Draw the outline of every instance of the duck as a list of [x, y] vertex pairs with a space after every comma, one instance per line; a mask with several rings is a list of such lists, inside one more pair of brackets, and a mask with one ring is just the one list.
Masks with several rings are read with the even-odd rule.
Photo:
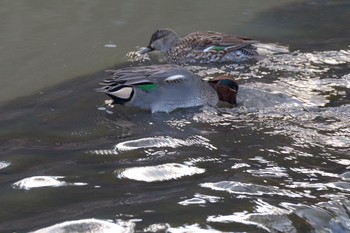
[[133, 67], [128, 67], [115, 70], [107, 70], [106, 73], [107, 78], [100, 83], [101, 87], [96, 90], [102, 92], [111, 97], [112, 104], [117, 104], [149, 110], [153, 113], [160, 112], [164, 112], [168, 113], [179, 108], [187, 108], [206, 105], [215, 106], [221, 101], [231, 104], [232, 106], [237, 105], [236, 98], [238, 90], [238, 85], [232, 76], [228, 75], [221, 75], [207, 81], [203, 80], [185, 67], [173, 64], [165, 64], [161, 65], [153, 65]]
[[257, 47], [255, 45], [258, 41], [244, 37], [211, 31], [199, 32], [193, 32], [182, 38], [173, 30], [168, 28], [162, 28], [154, 32], [147, 47], [139, 51], [140, 54], [146, 54], [152, 52], [150, 51], [158, 50], [164, 53], [166, 61], [171, 64], [176, 64], [181, 65], [205, 63], [203, 64], [214, 63], [222, 63], [244, 61], [253, 59], [258, 57]]

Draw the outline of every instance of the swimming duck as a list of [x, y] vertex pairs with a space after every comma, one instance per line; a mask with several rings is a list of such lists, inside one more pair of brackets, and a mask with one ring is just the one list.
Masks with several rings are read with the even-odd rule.
[[231, 76], [225, 75], [220, 76], [208, 81], [203, 80], [185, 68], [177, 65], [172, 65], [156, 65], [124, 68], [116, 70], [107, 70], [107, 75], [111, 76], [99, 84], [104, 86], [97, 90], [104, 93], [112, 98], [114, 104], [119, 104], [136, 107], [144, 109], [150, 109], [152, 113], [157, 112], [170, 112], [178, 108], [185, 108], [197, 106], [208, 105], [215, 106], [219, 101], [224, 101], [236, 105], [236, 97], [238, 90], [238, 85]]
[[148, 46], [139, 53], [143, 54], [148, 53], [154, 50], [158, 50], [165, 53], [165, 58], [169, 63], [182, 65], [192, 63], [211, 63], [230, 62], [241, 61], [255, 58], [258, 54], [257, 49], [253, 44], [258, 42], [258, 41], [242, 37], [216, 32], [209, 31], [207, 32], [194, 32], [181, 39], [176, 32], [167, 28], [160, 29], [153, 33]]

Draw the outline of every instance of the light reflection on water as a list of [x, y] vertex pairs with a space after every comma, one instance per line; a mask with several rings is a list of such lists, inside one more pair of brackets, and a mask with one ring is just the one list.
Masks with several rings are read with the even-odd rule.
[[[182, 132], [186, 135], [192, 132], [192, 136], [185, 137], [163, 137], [143, 138], [119, 143], [115, 149], [121, 152], [126, 148], [136, 150], [151, 148], [155, 150], [151, 153], [145, 153], [159, 159], [173, 150], [178, 157], [182, 153], [186, 154], [186, 148], [201, 147], [217, 151], [208, 158], [192, 159], [191, 165], [204, 168], [216, 182], [196, 182], [200, 188], [213, 190], [207, 195], [201, 193], [206, 191], [184, 197], [177, 203], [184, 206], [205, 206], [219, 205], [242, 199], [252, 200], [253, 211], [233, 212], [224, 214], [219, 211], [213, 215], [208, 215], [206, 219], [207, 223], [222, 223], [274, 232], [299, 232], [306, 229], [319, 231], [346, 232], [350, 230], [348, 213], [344, 211], [333, 211], [332, 205], [345, 205], [350, 188], [347, 172], [349, 164], [345, 156], [349, 155], [350, 138], [348, 117], [350, 112], [348, 95], [350, 82], [347, 74], [342, 73], [338, 76], [333, 71], [350, 62], [349, 51], [324, 52], [284, 54], [269, 58], [248, 67], [240, 66], [240, 77], [252, 76], [260, 80], [255, 82], [244, 81], [240, 88], [238, 105], [235, 109], [203, 107], [198, 111], [184, 113], [180, 110], [167, 117], [162, 116], [153, 118], [153, 124], [163, 124], [173, 132]], [[147, 171], [153, 167], [136, 167], [132, 166], [124, 171], [130, 171], [130, 176], [120, 173], [119, 177], [152, 182], [164, 180], [161, 169], [153, 175]], [[215, 68], [207, 70], [200, 67], [192, 67], [202, 75], [214, 75], [219, 70]], [[260, 150], [248, 149], [251, 140], [245, 138], [259, 138], [261, 145], [255, 145]], [[181, 177], [182, 173], [176, 169], [166, 173], [169, 180]], [[224, 70], [236, 74], [237, 66], [226, 65], [220, 72]], [[220, 171], [213, 171], [213, 166], [206, 165], [210, 161], [214, 162]], [[294, 224], [301, 219], [306, 220], [298, 227]], [[228, 192], [231, 196], [222, 195], [217, 191]], [[280, 142], [263, 142], [271, 138]], [[341, 104], [335, 104], [334, 95]], [[194, 137], [194, 143], [187, 141]], [[160, 154], [161, 148], [167, 148]], [[137, 178], [141, 174], [146, 174], [141, 178]], [[219, 136], [227, 134], [224, 139]], [[244, 144], [243, 148], [235, 148]], [[272, 78], [273, 82], [265, 77]], [[311, 203], [304, 205], [298, 203]], [[273, 200], [279, 199], [280, 203]]]
[[[170, 114], [151, 114], [147, 111], [103, 104], [106, 97], [92, 91], [103, 77], [101, 73], [43, 91], [40, 95], [26, 97], [2, 107], [0, 124], [1, 150], [0, 170], [1, 174], [0, 204], [3, 210], [0, 214], [0, 228], [9, 231], [27, 231], [48, 232], [52, 231], [87, 232], [201, 232], [349, 232], [350, 152], [350, 101], [349, 97], [350, 89], [350, 54], [348, 48], [337, 51], [292, 52], [272, 56], [254, 63], [227, 65], [209, 68], [191, 67], [202, 76], [213, 76], [218, 73], [228, 72], [236, 76], [240, 86], [238, 106], [232, 109], [224, 107], [217, 108], [208, 106], [176, 111]], [[147, 64], [152, 61], [132, 57], [131, 65]], [[107, 41], [104, 45], [111, 46], [115, 45]]]
[[116, 172], [118, 178], [126, 178], [135, 180], [140, 181], [151, 182], [171, 180], [180, 178], [184, 176], [192, 176], [196, 174], [200, 174], [205, 172], [205, 169], [194, 167], [187, 166], [182, 164], [169, 163], [167, 164], [163, 164], [155, 166], [140, 167], [136, 167], [128, 168]]
[[73, 183], [68, 183], [64, 181], [60, 181], [65, 177], [61, 176], [33, 176], [35, 177], [31, 177], [25, 178], [13, 184], [14, 189], [15, 188], [29, 190], [33, 188], [48, 187], [55, 187], [71, 185], [81, 186], [82, 185], [88, 185], [85, 183], [77, 183], [79, 182]]
[[287, 218], [287, 215], [291, 213], [291, 211], [276, 207], [269, 204], [265, 202], [260, 199], [256, 199], [258, 200], [254, 201], [256, 205], [253, 213], [242, 212], [238, 212], [231, 215], [225, 216], [220, 215], [216, 216], [209, 216], [207, 220], [210, 222], [236, 222], [248, 225], [254, 225], [269, 232], [269, 231], [280, 232], [296, 232], [296, 228], [292, 226], [292, 221]]
[[80, 232], [82, 233], [87, 232], [116, 233], [114, 232], [124, 233], [133, 232], [135, 224], [132, 222], [130, 222], [119, 220], [114, 223], [113, 221], [109, 221], [94, 219], [80, 219], [82, 220], [69, 221], [61, 223], [45, 228], [36, 231], [33, 233], [39, 233], [62, 232]]
[[[345, 205], [350, 187], [347, 172], [350, 163], [347, 158], [349, 151], [349, 104], [334, 105], [330, 96], [336, 88], [343, 88], [346, 92], [349, 84], [346, 76], [321, 77], [318, 71], [304, 77], [298, 69], [293, 77], [277, 76], [272, 83], [260, 78], [261, 82], [250, 83], [246, 81], [241, 84], [239, 106], [234, 109], [207, 107], [176, 111], [171, 114], [153, 115], [146, 111], [125, 108], [121, 106], [102, 106], [103, 98], [99, 100], [93, 109], [97, 113], [68, 129], [62, 128], [56, 132], [61, 135], [66, 132], [70, 138], [67, 142], [61, 141], [60, 150], [78, 152], [79, 169], [56, 167], [46, 169], [46, 176], [34, 176], [29, 172], [24, 172], [22, 178], [10, 181], [12, 186], [30, 192], [44, 188], [57, 190], [77, 186], [106, 197], [118, 187], [118, 195], [127, 196], [135, 192], [143, 195], [143, 203], [152, 204], [145, 208], [133, 199], [125, 200], [131, 207], [125, 213], [131, 216], [116, 222], [104, 223], [89, 219], [57, 224], [48, 229], [92, 228], [105, 232], [111, 227], [121, 228], [120, 232], [133, 232], [137, 229], [146, 229], [152, 233], [160, 229], [170, 232], [185, 232], [189, 230], [208, 232], [217, 232], [216, 224], [222, 224], [232, 228], [282, 232], [298, 232], [302, 229], [328, 230], [335, 232], [346, 232], [349, 228], [347, 224], [349, 217], [346, 210], [334, 211], [332, 206]], [[148, 214], [159, 220], [161, 211], [157, 200], [176, 209], [190, 208], [190, 213], [197, 215], [206, 225], [193, 225], [178, 216], [180, 224], [168, 220], [146, 221]], [[56, 136], [48, 134], [46, 138], [37, 134], [38, 140], [32, 149], [50, 151], [50, 140], [55, 141]], [[54, 114], [61, 114], [65, 103], [39, 118], [58, 119]], [[14, 163], [10, 157], [3, 160], [3, 172], [12, 167]], [[150, 199], [153, 189], [165, 192], [155, 200]], [[89, 147], [78, 146], [74, 150], [76, 143], [90, 139]], [[215, 207], [216, 211], [196, 212], [197, 207], [206, 209]], [[89, 172], [99, 171], [97, 178], [90, 178]], [[65, 120], [76, 122], [77, 116], [67, 116]], [[101, 211], [110, 209], [106, 207], [86, 207]], [[94, 123], [102, 127], [102, 131], [95, 127], [85, 127]], [[104, 135], [106, 141], [102, 143], [98, 140], [99, 135]], [[21, 151], [32, 143], [24, 141]], [[122, 227], [129, 221], [133, 223], [131, 228]], [[233, 202], [234, 207], [227, 209], [223, 207]], [[61, 128], [64, 121], [54, 123]], [[78, 170], [80, 182], [75, 182]], [[138, 186], [145, 186], [147, 191], [142, 191]], [[87, 217], [99, 217], [90, 212]], [[174, 187], [162, 189], [165, 184]], [[25, 126], [23, 132], [31, 132]], [[323, 72], [329, 72], [333, 65]], [[12, 122], [8, 116], [5, 122]], [[63, 172], [62, 176], [52, 176]], [[273, 76], [275, 71], [269, 71]]]

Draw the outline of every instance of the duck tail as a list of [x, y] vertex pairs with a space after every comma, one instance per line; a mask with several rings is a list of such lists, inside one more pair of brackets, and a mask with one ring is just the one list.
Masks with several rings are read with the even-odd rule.
[[109, 96], [113, 101], [113, 104], [122, 104], [122, 105], [130, 101], [132, 98], [134, 94], [134, 90], [132, 86], [124, 85], [119, 85], [114, 87], [108, 86], [104, 86], [95, 90], [98, 92], [102, 92]]
[[259, 55], [263, 55], [261, 56], [267, 55], [271, 55], [279, 53], [287, 53], [289, 52], [289, 48], [286, 46], [279, 45], [272, 43], [254, 43], [253, 46], [255, 47], [258, 54]]

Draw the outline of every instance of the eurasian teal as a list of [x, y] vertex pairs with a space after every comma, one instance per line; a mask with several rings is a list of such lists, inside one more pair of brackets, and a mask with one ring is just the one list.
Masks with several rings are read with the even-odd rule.
[[240, 37], [217, 32], [194, 32], [182, 38], [179, 37], [175, 31], [166, 28], [157, 30], [152, 36], [148, 46], [140, 52], [142, 54], [150, 52], [154, 50], [159, 50], [165, 53], [165, 58], [169, 63], [182, 65], [192, 63], [211, 63], [230, 62], [241, 61], [256, 58], [258, 54], [257, 49], [254, 45], [257, 41], [243, 37]]
[[208, 81], [203, 80], [185, 68], [177, 65], [153, 65], [151, 66], [129, 67], [116, 70], [106, 70], [107, 73], [110, 77], [106, 79], [101, 83], [102, 87], [97, 91], [103, 92], [112, 98], [114, 104], [122, 104], [128, 106], [138, 107], [144, 109], [149, 109], [153, 112], [170, 112], [178, 108], [185, 108], [197, 106], [208, 105], [215, 106], [220, 100], [236, 105], [236, 97], [238, 90], [238, 85], [231, 76], [225, 75], [220, 76]]

